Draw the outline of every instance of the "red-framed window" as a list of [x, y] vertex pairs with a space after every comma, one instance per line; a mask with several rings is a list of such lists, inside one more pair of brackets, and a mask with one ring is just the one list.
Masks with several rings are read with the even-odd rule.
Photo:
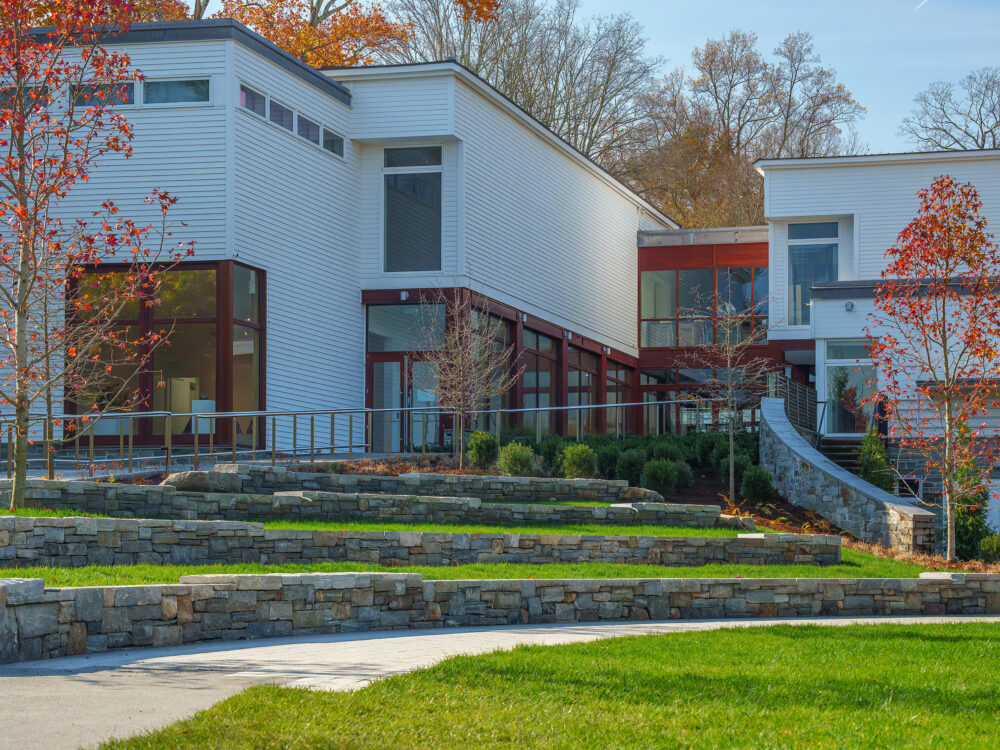
[[646, 348], [686, 347], [712, 344], [720, 340], [718, 314], [728, 308], [740, 314], [753, 311], [740, 335], [747, 335], [752, 327], [767, 327], [768, 270], [766, 266], [723, 266], [715, 268], [699, 268], [644, 270], [640, 272], [640, 346]]
[[[593, 353], [572, 346], [568, 348], [567, 406], [583, 406], [599, 403], [600, 357]], [[597, 432], [598, 416], [597, 410], [591, 409], [576, 411], [569, 409], [567, 419], [567, 433], [572, 436], [578, 434], [578, 426], [585, 435]]]
[[[523, 335], [523, 355], [524, 369], [521, 375], [520, 389], [523, 408], [550, 407], [558, 405], [559, 355], [559, 342], [551, 337], [525, 328]], [[527, 428], [536, 428], [536, 420], [541, 422], [542, 431], [546, 433], [553, 431], [555, 426], [554, 414], [548, 413], [525, 412], [521, 423]]]

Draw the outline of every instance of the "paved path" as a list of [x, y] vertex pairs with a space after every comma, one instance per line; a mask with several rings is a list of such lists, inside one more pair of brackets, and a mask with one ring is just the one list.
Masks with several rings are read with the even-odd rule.
[[266, 683], [331, 690], [347, 690], [361, 687], [378, 678], [426, 667], [451, 656], [508, 649], [521, 644], [560, 644], [612, 637], [780, 624], [939, 623], [982, 621], [1000, 623], [1000, 617], [919, 617], [911, 618], [801, 618], [784, 620], [632, 622], [478, 628], [348, 634], [193, 645], [158, 649], [137, 649], [0, 666], [0, 688], [6, 717], [0, 748], [33, 749], [89, 747], [113, 737], [127, 737], [182, 719], [252, 685]]

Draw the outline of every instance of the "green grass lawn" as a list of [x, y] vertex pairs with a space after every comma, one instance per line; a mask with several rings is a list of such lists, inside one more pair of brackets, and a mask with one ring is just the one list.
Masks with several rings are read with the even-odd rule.
[[422, 574], [426, 579], [505, 579], [528, 578], [540, 579], [573, 578], [697, 578], [741, 577], [747, 578], [842, 577], [889, 578], [916, 577], [927, 568], [909, 563], [874, 556], [844, 548], [842, 565], [836, 566], [786, 565], [761, 566], [716, 564], [694, 567], [595, 563], [531, 565], [527, 564], [474, 564], [458, 566], [416, 566], [390, 567], [354, 562], [333, 562], [313, 564], [159, 565], [63, 567], [0, 568], [0, 577], [43, 578], [49, 587], [60, 587], [176, 583], [181, 575], [221, 573], [334, 572], [358, 571], [369, 572], [413, 572]]
[[[406, 523], [395, 521], [337, 521], [315, 520], [256, 520], [268, 528], [306, 530], [327, 529], [369, 531], [404, 531], [427, 532], [553, 534], [708, 537], [734, 537], [744, 531], [716, 527], [702, 528], [650, 525], [554, 524], [526, 524], [522, 525]], [[25, 517], [33, 516], [56, 517], [104, 517], [93, 514], [64, 510], [18, 508], [13, 515]], [[9, 511], [0, 510], [0, 515], [7, 515]], [[768, 529], [759, 529], [760, 532], [771, 533]]]
[[255, 687], [193, 717], [146, 736], [107, 744], [104, 748], [469, 748], [473, 747], [618, 748], [952, 748], [997, 748], [996, 716], [1000, 706], [1000, 625], [971, 623], [956, 625], [785, 626], [626, 638], [554, 647], [532, 646], [480, 656], [455, 657], [432, 668], [383, 680], [357, 691], [336, 693], [277, 687]]

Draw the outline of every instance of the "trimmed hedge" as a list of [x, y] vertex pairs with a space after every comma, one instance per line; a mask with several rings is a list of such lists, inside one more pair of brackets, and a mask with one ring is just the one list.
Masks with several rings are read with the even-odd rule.
[[495, 437], [491, 432], [477, 431], [471, 434], [468, 440], [466, 451], [466, 456], [475, 468], [485, 470], [495, 463], [499, 454], [499, 446]]
[[593, 449], [584, 444], [576, 443], [565, 447], [560, 456], [560, 462], [563, 476], [567, 478], [582, 478], [589, 479], [594, 477], [596, 472], [596, 455]]
[[535, 460], [534, 451], [528, 446], [515, 442], [507, 445], [500, 449], [497, 464], [498, 470], [502, 476], [532, 476]]

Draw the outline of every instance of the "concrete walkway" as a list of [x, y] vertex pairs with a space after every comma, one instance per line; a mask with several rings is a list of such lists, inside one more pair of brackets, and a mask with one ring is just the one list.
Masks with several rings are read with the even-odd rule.
[[924, 623], [989, 622], [1000, 624], [1000, 617], [916, 617], [908, 618], [803, 618], [783, 620], [632, 622], [476, 628], [348, 634], [193, 645], [158, 649], [137, 649], [0, 666], [0, 695], [4, 695], [4, 730], [0, 735], [0, 748], [16, 749], [89, 747], [114, 737], [131, 736], [189, 716], [253, 685], [264, 683], [329, 690], [357, 689], [378, 678], [426, 667], [454, 655], [483, 653], [524, 644], [561, 644], [613, 637], [786, 624], [846, 625], [860, 623]]

